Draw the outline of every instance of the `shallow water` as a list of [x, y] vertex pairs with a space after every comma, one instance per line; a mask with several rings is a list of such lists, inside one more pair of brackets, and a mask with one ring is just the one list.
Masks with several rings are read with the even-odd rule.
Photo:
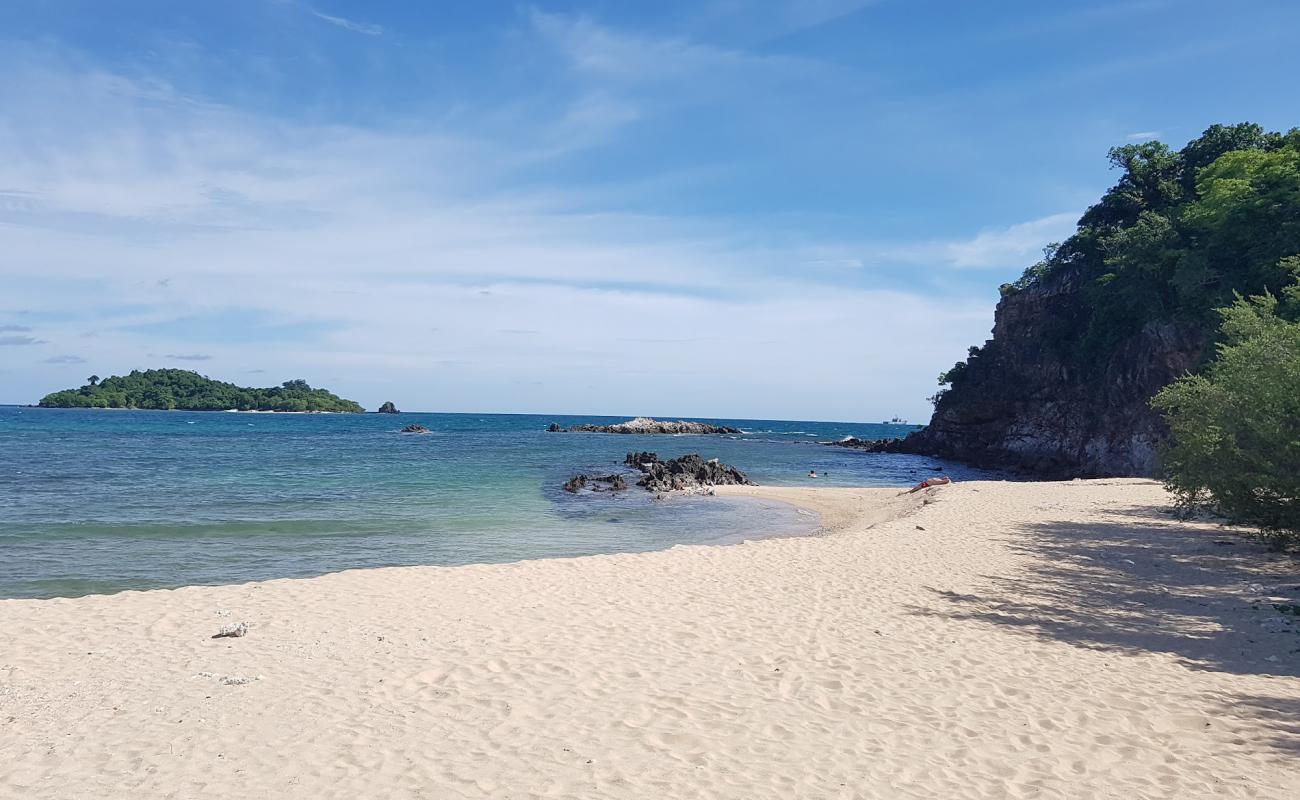
[[[0, 407], [0, 597], [44, 597], [305, 576], [351, 568], [419, 564], [447, 565], [644, 550], [813, 531], [815, 518], [778, 502], [714, 497], [678, 497], [658, 502], [641, 489], [601, 495], [568, 495], [558, 486], [574, 472], [616, 471], [628, 450], [652, 450], [667, 458], [694, 451], [736, 465], [761, 484], [908, 486], [942, 468], [956, 479], [987, 474], [922, 457], [867, 454], [815, 444], [849, 435], [871, 438], [903, 434], [910, 426], [843, 423], [714, 420], [746, 431], [738, 436], [644, 436], [544, 433], [547, 423], [614, 422], [623, 418], [468, 414], [316, 415], [74, 410]], [[400, 426], [419, 422], [432, 431], [424, 435], [399, 434]], [[824, 477], [807, 479], [811, 467]]]

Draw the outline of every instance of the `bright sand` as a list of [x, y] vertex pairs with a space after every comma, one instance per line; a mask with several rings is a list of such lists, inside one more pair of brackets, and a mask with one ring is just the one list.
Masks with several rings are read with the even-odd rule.
[[[785, 500], [819, 511], [830, 535], [638, 554], [450, 568], [397, 568], [346, 572], [313, 579], [41, 601], [0, 601], [0, 795], [7, 798], [550, 797], [726, 798], [971, 797], [1296, 797], [1300, 787], [1300, 629], [1256, 597], [1300, 586], [1295, 563], [1210, 526], [1172, 522], [1163, 490], [1147, 481], [963, 484], [905, 497], [892, 490], [743, 488], [726, 490]], [[210, 639], [220, 626], [243, 620], [250, 626], [245, 638]], [[225, 685], [225, 676], [257, 678], [243, 685]]]

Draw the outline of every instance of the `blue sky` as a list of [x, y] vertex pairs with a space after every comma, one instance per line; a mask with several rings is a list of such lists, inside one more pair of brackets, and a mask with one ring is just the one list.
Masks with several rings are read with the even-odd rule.
[[32, 401], [84, 378], [165, 364], [254, 385], [300, 376], [373, 406], [390, 398], [406, 409], [685, 415], [871, 420], [898, 414], [924, 420], [936, 375], [988, 336], [999, 284], [1015, 277], [1111, 183], [1106, 148], [1154, 136], [1179, 146], [1212, 122], [1256, 121], [1273, 130], [1300, 125], [1299, 5], [1289, 0], [1073, 2], [851, 0], [450, 4], [276, 0], [206, 3], [9, 0], [0, 15], [0, 403]]

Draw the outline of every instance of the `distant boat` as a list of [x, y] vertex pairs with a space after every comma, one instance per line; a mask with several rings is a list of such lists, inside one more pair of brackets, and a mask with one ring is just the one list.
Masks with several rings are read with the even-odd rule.
[[882, 424], [909, 424], [907, 420], [896, 416], [891, 419], [886, 421], [882, 421], [881, 425]]

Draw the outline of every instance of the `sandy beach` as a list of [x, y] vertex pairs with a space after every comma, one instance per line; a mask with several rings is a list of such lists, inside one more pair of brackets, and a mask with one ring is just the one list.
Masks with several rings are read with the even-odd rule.
[[[976, 798], [1282, 798], [1300, 793], [1300, 619], [1273, 608], [1300, 594], [1298, 565], [1212, 524], [1175, 522], [1162, 488], [1146, 480], [1053, 483], [971, 482], [902, 496], [895, 490], [729, 487], [718, 491], [784, 500], [820, 513], [826, 535], [634, 554], [450, 568], [411, 567], [344, 572], [316, 578], [66, 599], [0, 601], [0, 798], [373, 797], [398, 798]], [[249, 627], [243, 638], [210, 638], [219, 628], [242, 621]]]

